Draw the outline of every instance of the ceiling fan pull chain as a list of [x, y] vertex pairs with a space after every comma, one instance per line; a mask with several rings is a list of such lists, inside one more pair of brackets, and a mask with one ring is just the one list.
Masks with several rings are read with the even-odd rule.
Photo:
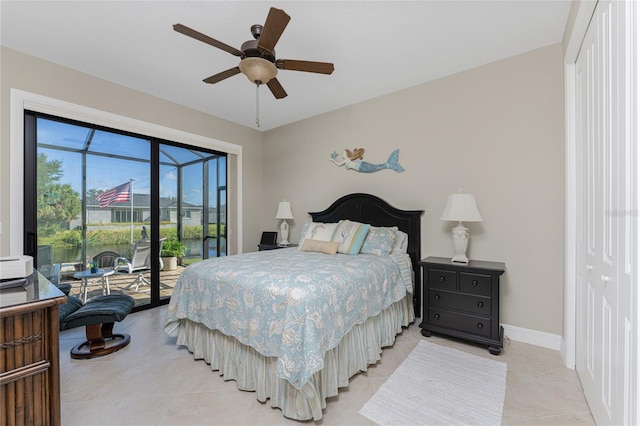
[[260, 127], [259, 112], [259, 84], [256, 83], [256, 124], [258, 128]]

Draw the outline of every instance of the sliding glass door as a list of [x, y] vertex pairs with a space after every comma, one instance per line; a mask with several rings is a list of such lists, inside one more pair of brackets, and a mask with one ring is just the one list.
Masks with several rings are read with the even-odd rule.
[[[226, 255], [226, 251], [216, 249], [224, 235], [226, 216], [220, 216], [221, 206], [226, 210], [226, 156], [193, 148], [164, 144], [159, 145], [160, 174], [160, 234], [167, 238], [166, 244], [170, 244], [174, 241], [180, 241], [182, 253], [179, 259], [179, 265], [184, 267], [204, 259]], [[170, 297], [169, 287], [162, 282], [161, 298]], [[166, 264], [170, 261], [166, 261], [163, 270], [170, 271]], [[218, 195], [224, 190], [224, 200]], [[220, 169], [225, 176], [220, 176]], [[214, 249], [210, 249], [213, 243]], [[165, 275], [170, 276], [169, 271]]]
[[[158, 305], [169, 298], [179, 274], [186, 265], [213, 256], [225, 255], [224, 242], [226, 199], [226, 155], [110, 129], [33, 113], [25, 113], [25, 252], [34, 256], [38, 270], [55, 282], [72, 284], [71, 294], [88, 299], [106, 293], [125, 293], [134, 297], [138, 308]], [[215, 250], [211, 251], [211, 241], [215, 242]]]

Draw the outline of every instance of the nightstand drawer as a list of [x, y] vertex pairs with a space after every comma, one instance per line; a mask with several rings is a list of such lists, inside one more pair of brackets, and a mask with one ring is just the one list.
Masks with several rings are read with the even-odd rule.
[[459, 278], [460, 282], [460, 291], [466, 293], [479, 294], [489, 296], [491, 296], [491, 276], [489, 275], [478, 274], [472, 273], [460, 272]]
[[429, 269], [428, 278], [428, 283], [429, 287], [445, 289], [448, 289], [455, 292], [457, 285], [457, 273], [454, 271], [435, 269]]
[[458, 331], [472, 333], [479, 336], [491, 337], [491, 319], [472, 315], [433, 308], [429, 308], [428, 319], [429, 324], [434, 326], [447, 328]]
[[439, 290], [429, 289], [429, 300], [428, 305], [429, 307], [454, 309], [459, 311], [463, 311], [469, 313], [490, 316], [491, 314], [491, 298], [471, 295], [461, 294]]

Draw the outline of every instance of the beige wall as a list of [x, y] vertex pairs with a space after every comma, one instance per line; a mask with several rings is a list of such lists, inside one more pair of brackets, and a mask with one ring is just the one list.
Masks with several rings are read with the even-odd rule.
[[[501, 321], [510, 325], [562, 336], [563, 312], [564, 120], [562, 47], [557, 44], [286, 126], [265, 133], [264, 172], [265, 177], [263, 226], [265, 230], [278, 230], [278, 222], [274, 219], [278, 201], [286, 198], [291, 201], [295, 219], [292, 225], [290, 241], [298, 241], [301, 226], [308, 218], [306, 212], [322, 210], [338, 197], [354, 191], [376, 194], [400, 209], [425, 209], [422, 221], [422, 255], [449, 256], [453, 253], [450, 229], [455, 224], [438, 220], [448, 195], [462, 189], [475, 195], [484, 222], [467, 224], [471, 231], [469, 258], [506, 262], [507, 271], [502, 280]], [[387, 170], [371, 174], [345, 170], [329, 161], [330, 152], [365, 147], [365, 161], [383, 163], [393, 149], [400, 148], [400, 162], [406, 170], [403, 174]]]
[[[10, 176], [10, 89], [14, 88], [55, 99], [195, 134], [242, 146], [243, 164], [243, 243], [245, 247], [255, 247], [255, 242], [260, 234], [260, 218], [258, 214], [262, 209], [262, 188], [263, 134], [255, 130], [229, 122], [216, 117], [85, 74], [2, 47], [0, 69], [1, 109], [0, 154], [0, 220], [2, 224], [2, 234], [0, 238], [0, 255], [9, 255], [9, 240], [15, 237], [15, 229], [19, 224], [10, 223], [9, 189], [12, 181], [22, 179], [22, 176]], [[235, 179], [230, 179], [229, 185], [234, 183]]]
[[[508, 269], [502, 280], [501, 321], [509, 325], [562, 335], [563, 283], [564, 134], [562, 48], [557, 44], [263, 133], [124, 87], [4, 48], [1, 52], [0, 217], [2, 224], [0, 255], [7, 255], [13, 224], [9, 223], [9, 207], [5, 201], [12, 181], [22, 177], [9, 175], [9, 92], [11, 87], [243, 146], [243, 242], [245, 251], [253, 251], [262, 230], [278, 230], [278, 222], [274, 218], [278, 201], [289, 198], [296, 218], [292, 225], [290, 241], [298, 241], [301, 225], [308, 219], [306, 212], [324, 209], [339, 196], [356, 191], [375, 194], [401, 209], [425, 209], [422, 224], [422, 255], [448, 256], [453, 253], [449, 230], [454, 224], [439, 220], [447, 195], [461, 188], [475, 194], [484, 222], [467, 224], [472, 234], [468, 255], [474, 259], [504, 261]], [[393, 149], [400, 148], [400, 162], [407, 170], [400, 174], [387, 170], [367, 175], [339, 168], [329, 161], [330, 152], [357, 147], [366, 148], [365, 160], [375, 163], [384, 162]]]

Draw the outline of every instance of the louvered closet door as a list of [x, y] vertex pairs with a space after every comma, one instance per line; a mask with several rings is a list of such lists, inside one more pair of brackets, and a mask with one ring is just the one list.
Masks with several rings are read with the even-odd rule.
[[632, 315], [633, 299], [632, 286], [636, 277], [635, 265], [637, 253], [637, 153], [635, 144], [637, 115], [635, 104], [637, 97], [635, 55], [632, 50], [637, 48], [635, 42], [636, 2], [600, 1], [597, 6], [576, 63], [576, 80], [578, 180], [578, 284], [576, 367], [592, 412], [597, 424], [631, 424], [635, 402], [632, 364], [637, 358], [637, 331]]

